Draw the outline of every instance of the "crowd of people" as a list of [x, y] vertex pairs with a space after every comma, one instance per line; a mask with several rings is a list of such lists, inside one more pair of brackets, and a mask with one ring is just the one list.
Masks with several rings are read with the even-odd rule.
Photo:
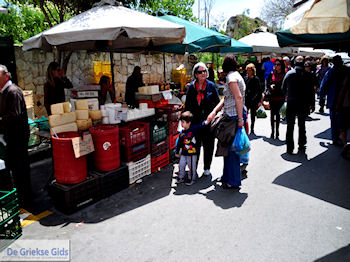
[[[215, 136], [218, 140], [215, 156], [224, 156], [224, 164], [223, 175], [219, 180], [224, 188], [240, 188], [243, 168], [245, 167], [240, 156], [233, 151], [231, 146], [235, 136], [236, 131], [247, 124], [247, 116], [250, 112], [250, 133], [254, 134], [256, 114], [258, 107], [262, 105], [264, 100], [268, 102], [270, 107], [271, 139], [279, 139], [279, 129], [281, 118], [280, 111], [282, 106], [286, 103], [286, 121], [287, 125], [286, 140], [286, 154], [294, 154], [294, 129], [296, 117], [298, 121], [298, 153], [305, 153], [307, 141], [305, 123], [306, 119], [315, 109], [316, 95], [319, 99], [319, 113], [324, 113], [324, 105], [328, 108], [331, 121], [331, 130], [333, 146], [344, 146], [342, 155], [348, 154], [347, 133], [350, 123], [350, 70], [344, 65], [340, 56], [335, 56], [331, 63], [326, 55], [319, 59], [300, 56], [291, 58], [287, 57], [265, 58], [260, 62], [250, 58], [240, 69], [234, 56], [228, 54], [223, 61], [222, 70], [226, 78], [219, 77], [219, 81], [224, 85], [224, 97], [220, 100], [214, 83], [208, 79], [209, 74], [206, 65], [200, 62], [193, 67], [193, 81], [188, 88], [184, 112], [181, 118], [181, 124], [184, 129], [180, 134], [176, 151], [180, 159], [180, 175], [177, 182], [192, 185], [196, 176], [200, 149], [203, 145], [204, 153], [204, 175], [210, 175], [210, 167], [213, 155]], [[186, 181], [185, 172], [186, 165], [190, 167], [191, 174]], [[192, 153], [188, 154], [189, 147]]]

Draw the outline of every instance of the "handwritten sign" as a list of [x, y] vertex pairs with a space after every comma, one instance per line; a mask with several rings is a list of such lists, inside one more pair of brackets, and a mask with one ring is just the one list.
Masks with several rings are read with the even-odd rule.
[[76, 158], [78, 158], [85, 155], [90, 153], [94, 151], [94, 147], [91, 134], [89, 134], [83, 136], [83, 140], [81, 137], [76, 137], [72, 139], [72, 143], [74, 152]]

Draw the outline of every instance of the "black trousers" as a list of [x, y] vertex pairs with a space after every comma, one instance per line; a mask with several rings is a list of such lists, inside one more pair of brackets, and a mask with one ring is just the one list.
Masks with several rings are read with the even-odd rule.
[[298, 118], [298, 129], [299, 133], [298, 138], [298, 144], [300, 148], [305, 146], [307, 141], [306, 138], [305, 121], [308, 114], [308, 113], [307, 109], [303, 106], [296, 104], [292, 103], [288, 103], [286, 112], [287, 124], [286, 142], [287, 146], [287, 151], [292, 151], [294, 148], [294, 140], [293, 135], [294, 131], [295, 119]]
[[14, 183], [14, 185], [17, 189], [19, 199], [21, 204], [28, 203], [32, 200], [32, 189], [30, 171], [30, 165], [28, 153], [28, 139], [22, 136], [18, 136], [7, 139], [6, 154], [6, 158], [5, 162], [6, 166], [11, 172]]
[[[196, 136], [196, 141], [199, 149], [202, 145], [203, 146], [204, 152], [204, 170], [209, 170], [211, 166], [213, 156], [215, 139], [214, 134], [210, 132], [210, 127], [208, 126], [204, 126]], [[198, 164], [200, 153], [200, 149], [198, 153], [197, 164], [198, 166]]]

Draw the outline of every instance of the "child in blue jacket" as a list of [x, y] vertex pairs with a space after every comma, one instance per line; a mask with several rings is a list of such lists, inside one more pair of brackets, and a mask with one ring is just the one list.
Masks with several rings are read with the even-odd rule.
[[[180, 117], [181, 125], [183, 129], [180, 133], [176, 148], [175, 155], [176, 157], [180, 157], [179, 166], [179, 175], [177, 183], [185, 182], [185, 185], [192, 185], [196, 177], [197, 171], [196, 172], [197, 166], [197, 160], [198, 154], [200, 149], [196, 142], [195, 136], [199, 129], [206, 124], [205, 120], [201, 125], [190, 126], [193, 119], [193, 114], [188, 111], [184, 111]], [[190, 169], [188, 177], [185, 181], [185, 172], [186, 164]]]

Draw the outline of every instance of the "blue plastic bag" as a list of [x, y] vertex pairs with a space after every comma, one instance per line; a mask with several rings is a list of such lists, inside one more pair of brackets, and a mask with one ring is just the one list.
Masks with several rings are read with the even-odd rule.
[[248, 164], [249, 162], [249, 152], [245, 153], [247, 154], [241, 155], [240, 156], [240, 163], [243, 164]]
[[246, 154], [246, 153], [250, 151], [250, 142], [245, 130], [243, 126], [242, 128], [237, 130], [231, 149], [237, 154], [241, 156]]

